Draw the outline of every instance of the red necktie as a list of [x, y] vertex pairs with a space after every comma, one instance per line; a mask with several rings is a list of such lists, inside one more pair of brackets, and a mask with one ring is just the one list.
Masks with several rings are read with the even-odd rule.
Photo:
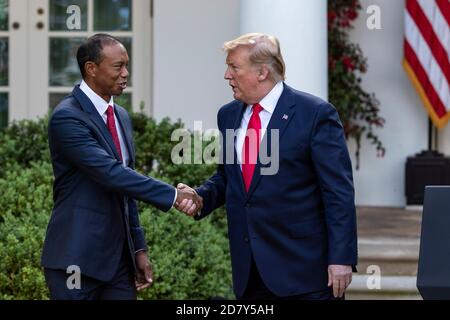
[[245, 187], [247, 192], [248, 192], [252, 179], [257, 161], [259, 149], [260, 142], [261, 128], [261, 120], [259, 114], [263, 109], [260, 104], [256, 103], [253, 107], [252, 114], [248, 124], [247, 131], [244, 142], [242, 153], [242, 173]]
[[120, 145], [118, 134], [116, 127], [113, 108], [110, 104], [107, 110], [107, 126], [117, 150], [121, 160], [123, 160]]

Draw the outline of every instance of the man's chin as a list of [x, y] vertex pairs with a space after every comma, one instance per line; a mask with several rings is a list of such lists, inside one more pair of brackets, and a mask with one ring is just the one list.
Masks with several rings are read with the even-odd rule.
[[117, 90], [113, 92], [113, 96], [118, 96], [122, 95], [122, 94], [124, 90]]

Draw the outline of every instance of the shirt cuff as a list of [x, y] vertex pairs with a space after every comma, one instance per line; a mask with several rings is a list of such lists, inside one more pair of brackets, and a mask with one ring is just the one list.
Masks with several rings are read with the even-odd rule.
[[175, 196], [173, 202], [172, 209], [175, 205], [175, 204], [177, 197], [177, 190], [175, 187]]

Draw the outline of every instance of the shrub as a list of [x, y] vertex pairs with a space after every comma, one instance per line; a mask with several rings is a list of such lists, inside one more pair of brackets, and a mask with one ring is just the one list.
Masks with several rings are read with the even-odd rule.
[[218, 232], [214, 224], [207, 218], [201, 221], [196, 221], [173, 210], [167, 213], [162, 214], [153, 209], [146, 208], [141, 212], [141, 223], [144, 229], [149, 247], [149, 256], [153, 265], [154, 277], [154, 284], [152, 289], [143, 292], [140, 297], [146, 299], [206, 299], [216, 296], [232, 298], [231, 281], [231, 266], [229, 258], [228, 240], [222, 233]]
[[[0, 299], [48, 299], [48, 293], [40, 264], [40, 260], [45, 232], [52, 208], [52, 188], [53, 176], [49, 156], [47, 136], [47, 117], [33, 121], [17, 121], [0, 133], [0, 159], [1, 163], [0, 186]], [[215, 296], [231, 297], [231, 277], [225, 213], [223, 208], [216, 211], [212, 217], [197, 222], [173, 210], [164, 214], [145, 203], [138, 203], [141, 210], [141, 222], [146, 234], [149, 250], [149, 256], [153, 265], [155, 281], [153, 288], [140, 293], [140, 299], [205, 299]], [[135, 130], [138, 170], [175, 185], [178, 181], [193, 185], [198, 185], [211, 175], [216, 166], [196, 165], [174, 166], [170, 160], [171, 148], [178, 142], [170, 142], [171, 130], [181, 127], [182, 123], [172, 123], [167, 119], [157, 123], [152, 119], [140, 113], [132, 114]]]
[[[48, 147], [48, 137], [47, 133], [48, 121], [48, 117], [47, 117], [36, 120], [27, 120], [15, 121], [8, 127], [0, 131], [0, 163], [2, 167], [8, 164], [18, 164], [25, 168], [32, 162], [45, 161], [50, 161], [50, 155]], [[4, 172], [0, 171], [0, 178]]]
[[4, 221], [0, 225], [0, 299], [48, 299], [48, 293], [40, 263], [40, 259], [45, 232], [49, 217], [49, 211], [36, 211], [27, 215], [15, 216], [9, 213], [3, 216]]

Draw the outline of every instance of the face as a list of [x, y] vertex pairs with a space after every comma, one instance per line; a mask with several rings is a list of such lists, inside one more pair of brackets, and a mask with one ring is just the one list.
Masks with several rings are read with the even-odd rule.
[[109, 102], [111, 96], [120, 96], [127, 85], [127, 81], [129, 74], [128, 70], [129, 58], [126, 50], [122, 44], [117, 43], [112, 45], [103, 47], [102, 56], [102, 60], [98, 65], [90, 61], [85, 67], [90, 79], [89, 84], [92, 89], [106, 101]]
[[253, 65], [252, 64], [249, 59], [249, 50], [244, 47], [238, 47], [228, 53], [226, 61], [227, 67], [224, 78], [229, 81], [229, 84], [232, 88], [234, 98], [247, 104], [254, 104], [260, 101], [260, 71], [258, 67]]

